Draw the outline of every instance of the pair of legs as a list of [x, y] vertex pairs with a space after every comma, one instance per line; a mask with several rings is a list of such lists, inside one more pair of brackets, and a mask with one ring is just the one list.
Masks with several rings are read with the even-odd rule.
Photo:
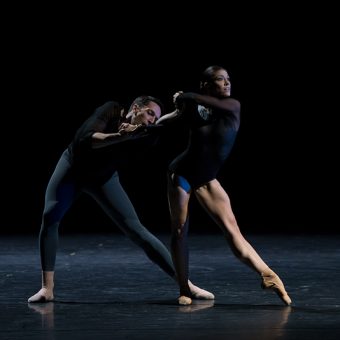
[[[41, 231], [40, 229], [39, 240], [42, 274], [42, 288], [34, 295], [27, 300], [30, 302], [43, 302], [52, 301], [54, 297], [53, 289], [54, 285], [54, 271], [58, 242], [58, 228], [61, 220], [74, 201], [81, 192], [85, 192], [92, 196], [112, 220], [133, 242], [143, 249], [147, 256], [172, 278], [177, 281], [175, 272], [170, 253], [163, 243], [147, 230], [140, 222], [133, 206], [126, 193], [120, 184], [118, 174], [114, 173], [112, 177], [104, 184], [80, 186], [75, 179], [73, 174], [72, 167], [68, 159], [67, 151], [66, 150], [60, 159], [48, 184], [45, 196], [45, 205], [43, 213]], [[194, 285], [189, 281], [187, 283], [191, 292], [196, 298], [203, 299], [213, 299], [214, 295]]]
[[187, 283], [188, 275], [188, 247], [187, 243], [188, 223], [188, 208], [190, 196], [193, 191], [198, 201], [221, 229], [232, 250], [236, 257], [259, 274], [262, 279], [262, 287], [273, 289], [285, 304], [291, 304], [291, 300], [288, 295], [281, 280], [267, 265], [243, 236], [238, 226], [236, 219], [232, 210], [229, 197], [218, 181], [215, 179], [192, 190], [188, 182], [182, 177], [175, 174], [170, 174], [168, 180], [168, 196], [171, 218], [171, 248], [173, 261], [176, 269], [180, 290], [179, 304], [191, 304], [190, 290]]

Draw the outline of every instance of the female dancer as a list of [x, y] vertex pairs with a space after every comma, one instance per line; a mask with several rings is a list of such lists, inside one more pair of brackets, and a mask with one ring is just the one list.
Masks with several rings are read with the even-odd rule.
[[239, 259], [258, 273], [261, 278], [263, 288], [274, 290], [286, 305], [290, 305], [291, 301], [279, 277], [262, 259], [241, 233], [231, 207], [229, 197], [216, 178], [216, 175], [232, 149], [240, 124], [240, 101], [230, 97], [231, 84], [228, 73], [222, 66], [210, 66], [203, 72], [201, 82], [201, 94], [189, 92], [177, 92], [174, 96], [176, 110], [161, 117], [157, 124], [179, 117], [183, 118], [190, 127], [190, 140], [185, 151], [181, 154], [170, 164], [168, 178], [168, 197], [170, 210], [172, 231], [171, 246], [173, 260], [179, 281], [180, 290], [179, 305], [190, 305], [192, 296], [188, 284], [188, 248], [187, 243], [188, 221], [188, 206], [190, 197], [193, 192], [200, 203], [221, 229], [233, 252]]

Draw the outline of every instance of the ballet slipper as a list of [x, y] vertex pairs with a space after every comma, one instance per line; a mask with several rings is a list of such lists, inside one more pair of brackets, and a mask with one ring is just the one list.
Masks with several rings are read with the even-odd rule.
[[188, 283], [191, 294], [191, 298], [199, 300], [211, 300], [215, 299], [215, 295], [208, 291], [203, 289], [196, 286], [189, 280]]
[[28, 300], [29, 303], [39, 303], [50, 302], [54, 300], [53, 290], [54, 284], [54, 271], [42, 271], [42, 287], [35, 295], [31, 296]]
[[287, 292], [286, 291], [283, 283], [279, 277], [275, 272], [271, 271], [270, 271], [266, 273], [261, 273], [262, 281], [261, 285], [263, 289], [270, 289], [276, 292], [279, 297], [285, 304], [289, 306], [292, 302]]
[[181, 305], [191, 305], [192, 303], [192, 299], [189, 297], [183, 295], [179, 297], [178, 300], [178, 304]]
[[41, 303], [52, 302], [54, 299], [53, 292], [43, 287], [34, 295], [29, 298], [28, 301], [30, 303]]

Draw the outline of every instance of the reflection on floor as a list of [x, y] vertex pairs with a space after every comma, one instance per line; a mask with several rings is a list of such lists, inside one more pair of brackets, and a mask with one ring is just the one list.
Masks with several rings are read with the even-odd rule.
[[[285, 307], [275, 293], [261, 290], [258, 276], [235, 258], [220, 234], [206, 235], [190, 235], [190, 277], [194, 283], [213, 292], [216, 297], [214, 301], [195, 301], [189, 306], [178, 306], [176, 300], [178, 293], [176, 284], [146, 257], [143, 252], [123, 236], [116, 234], [93, 234], [89, 235], [61, 235], [56, 270], [55, 302], [44, 304], [28, 304], [26, 299], [40, 288], [40, 272], [37, 239], [31, 236], [5, 236], [0, 239], [0, 296], [1, 310], [0, 319], [1, 339], [177, 339], [315, 339], [340, 339], [340, 235], [252, 235], [247, 238], [268, 264], [281, 276], [293, 301], [292, 307]], [[165, 244], [169, 244], [168, 235], [159, 235]]]

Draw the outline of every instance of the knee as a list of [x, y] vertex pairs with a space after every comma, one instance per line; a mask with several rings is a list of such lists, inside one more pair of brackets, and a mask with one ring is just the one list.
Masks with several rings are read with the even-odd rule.
[[46, 203], [42, 218], [42, 228], [46, 229], [47, 228], [60, 222], [62, 215], [60, 211], [59, 206], [57, 201], [52, 201], [54, 202], [50, 202]]
[[169, 188], [174, 187], [174, 173], [172, 172], [167, 172], [167, 183]]
[[179, 240], [183, 239], [185, 236], [187, 232], [186, 228], [186, 224], [184, 223], [177, 223], [177, 224], [173, 226], [172, 231], [172, 235], [174, 239]]

